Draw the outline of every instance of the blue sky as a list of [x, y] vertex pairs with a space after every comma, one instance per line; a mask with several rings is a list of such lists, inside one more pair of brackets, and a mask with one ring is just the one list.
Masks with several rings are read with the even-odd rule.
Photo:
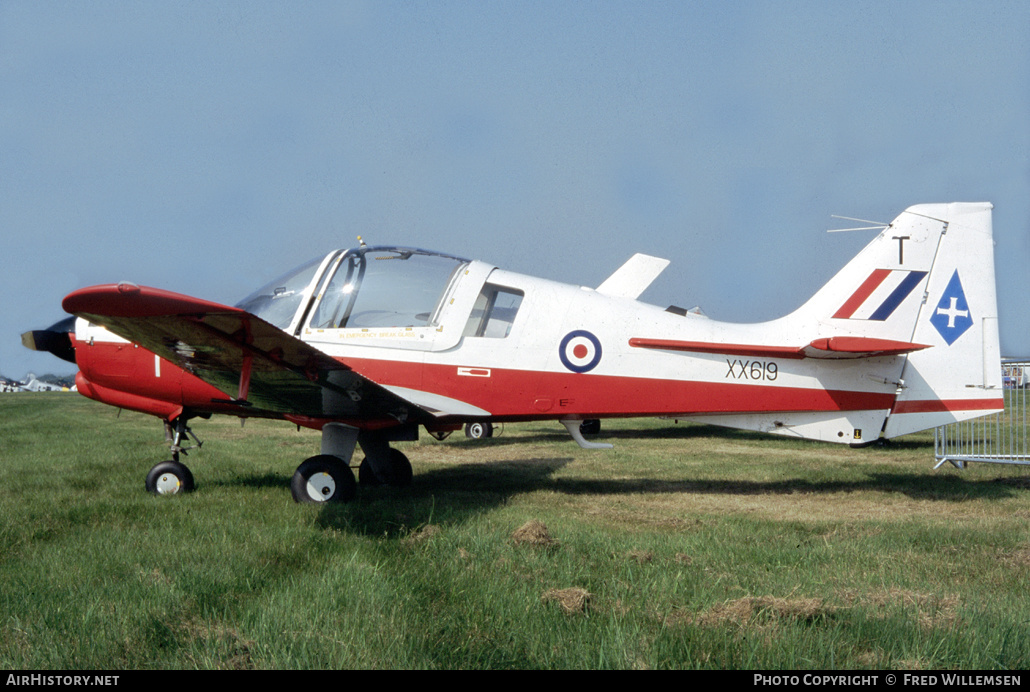
[[0, 289], [0, 374], [70, 370], [66, 363], [21, 348], [19, 333], [58, 321], [62, 296], [84, 285], [129, 280], [231, 304], [289, 267], [363, 237], [371, 243], [413, 245], [490, 261], [508, 269], [594, 287], [635, 251], [658, 255], [673, 262], [642, 299], [658, 304], [700, 305], [712, 318], [746, 322], [776, 318], [799, 306], [872, 237], [873, 233], [827, 234], [835, 214], [887, 222], [912, 203], [993, 201], [1003, 352], [1030, 354], [1030, 2], [573, 2], [348, 2], [0, 1]]

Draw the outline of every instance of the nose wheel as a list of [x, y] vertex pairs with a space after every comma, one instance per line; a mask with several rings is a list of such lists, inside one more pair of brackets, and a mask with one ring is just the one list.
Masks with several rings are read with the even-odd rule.
[[[175, 495], [193, 491], [195, 487], [193, 475], [187, 466], [179, 461], [181, 455], [185, 455], [189, 449], [199, 448], [202, 444], [186, 424], [187, 420], [185, 416], [181, 416], [166, 424], [166, 432], [170, 441], [170, 447], [172, 454], [172, 459], [158, 463], [148, 473], [145, 482], [146, 491], [156, 495]], [[192, 439], [196, 444], [188, 446], [182, 446], [187, 439]]]
[[157, 495], [176, 495], [194, 490], [194, 479], [189, 469], [183, 464], [175, 460], [169, 460], [157, 464], [151, 469], [146, 478], [145, 485], [148, 492]]

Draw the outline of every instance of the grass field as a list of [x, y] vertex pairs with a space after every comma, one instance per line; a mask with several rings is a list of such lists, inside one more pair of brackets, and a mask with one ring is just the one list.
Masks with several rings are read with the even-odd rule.
[[887, 447], [856, 450], [656, 420], [606, 422], [600, 438], [615, 443], [614, 451], [581, 451], [557, 423], [506, 425], [500, 437], [474, 442], [461, 437], [399, 444], [416, 469], [410, 489], [363, 488], [355, 502], [336, 506], [296, 505], [289, 494], [289, 478], [302, 459], [318, 452], [318, 434], [275, 422], [222, 419], [194, 422], [205, 445], [186, 458], [198, 482], [195, 494], [157, 499], [142, 489], [147, 469], [168, 455], [159, 422], [67, 394], [0, 396], [0, 666], [10, 669], [293, 668], [417, 668], [1024, 669], [1030, 667], [1030, 471], [986, 465], [934, 471], [932, 435], [912, 436]]

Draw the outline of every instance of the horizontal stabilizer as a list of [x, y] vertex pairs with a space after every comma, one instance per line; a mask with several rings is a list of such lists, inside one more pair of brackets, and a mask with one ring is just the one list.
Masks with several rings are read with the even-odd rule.
[[767, 357], [794, 359], [800, 359], [806, 357], [801, 347], [789, 347], [688, 341], [664, 339], [636, 338], [630, 338], [629, 346], [648, 349], [717, 354], [740, 356]]
[[884, 339], [861, 337], [838, 336], [813, 340], [803, 351], [807, 357], [818, 358], [856, 358], [901, 355], [931, 347], [929, 345]]
[[874, 338], [842, 336], [816, 339], [804, 347], [686, 341], [663, 339], [633, 338], [629, 341], [630, 346], [651, 349], [755, 357], [795, 359], [814, 358], [830, 359], [837, 358], [858, 358], [901, 355], [926, 348], [928, 345]]

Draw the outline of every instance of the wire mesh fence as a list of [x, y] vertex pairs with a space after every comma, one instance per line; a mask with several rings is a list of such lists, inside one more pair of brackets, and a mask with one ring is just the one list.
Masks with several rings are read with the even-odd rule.
[[1030, 466], [1030, 433], [1028, 433], [1030, 393], [1030, 361], [1003, 363], [1003, 374], [1005, 411], [971, 420], [941, 426], [935, 429], [935, 457], [938, 462], [937, 467], [949, 462], [961, 469], [968, 462], [1000, 463]]

